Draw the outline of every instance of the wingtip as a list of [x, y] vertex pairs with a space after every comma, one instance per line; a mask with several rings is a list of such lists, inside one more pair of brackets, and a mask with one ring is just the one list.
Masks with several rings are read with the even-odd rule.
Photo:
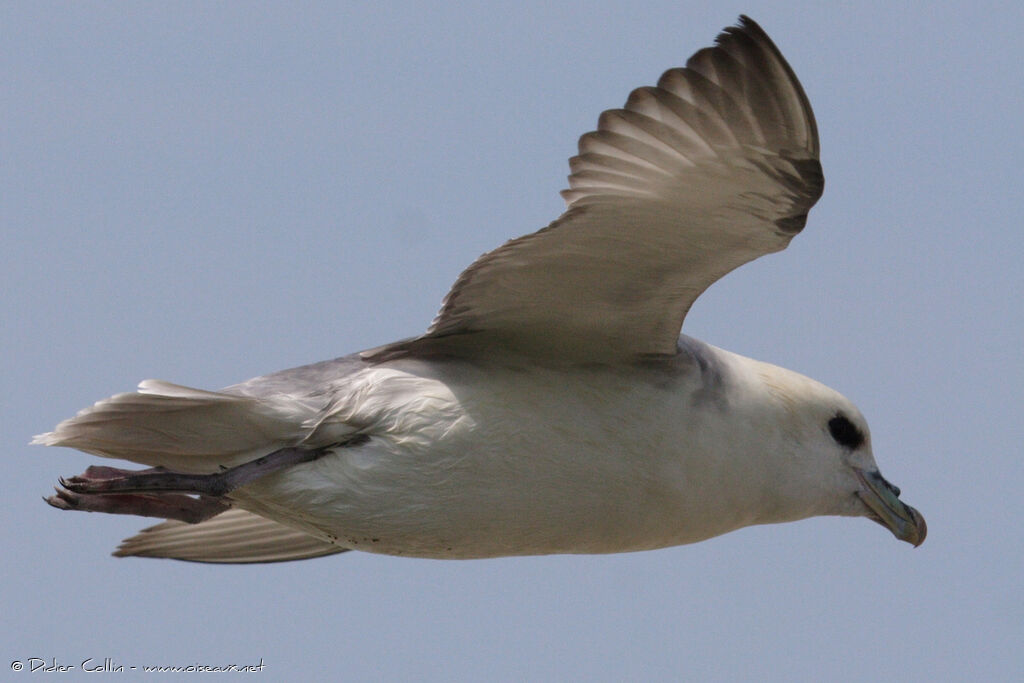
[[767, 42], [774, 46], [774, 43], [760, 24], [745, 14], [740, 14], [735, 24], [724, 28], [718, 35], [715, 40], [715, 46], [721, 46], [727, 42], [737, 34], [743, 34], [759, 42]]

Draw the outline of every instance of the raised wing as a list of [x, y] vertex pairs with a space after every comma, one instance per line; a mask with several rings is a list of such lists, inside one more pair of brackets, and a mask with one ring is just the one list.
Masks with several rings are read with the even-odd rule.
[[747, 261], [784, 248], [805, 223], [808, 212], [824, 190], [816, 125], [808, 99], [788, 64], [762, 29], [747, 17], [723, 31], [713, 47], [696, 52], [684, 68], [669, 69], [655, 86], [633, 90], [624, 108], [602, 113], [597, 130], [581, 136], [578, 156], [571, 159], [570, 189], [563, 191], [569, 209], [547, 228], [509, 242], [477, 259], [456, 281], [428, 332], [404, 347], [448, 345], [459, 340], [488, 349], [496, 345], [542, 354], [583, 359], [614, 358], [674, 354], [682, 321], [695, 299], [717, 279]]

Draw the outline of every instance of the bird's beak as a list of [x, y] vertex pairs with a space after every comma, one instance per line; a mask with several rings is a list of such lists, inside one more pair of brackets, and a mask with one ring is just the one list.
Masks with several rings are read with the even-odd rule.
[[867, 507], [868, 517], [888, 528], [899, 539], [905, 541], [916, 547], [924, 542], [927, 532], [927, 528], [924, 518], [916, 509], [903, 503], [899, 498], [900, 490], [890, 483], [876, 470], [854, 469], [862, 485], [862, 489], [855, 493]]

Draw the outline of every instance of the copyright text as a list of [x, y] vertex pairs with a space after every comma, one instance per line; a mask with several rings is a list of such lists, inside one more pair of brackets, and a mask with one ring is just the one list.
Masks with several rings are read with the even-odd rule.
[[88, 658], [76, 663], [68, 663], [52, 658], [31, 657], [23, 659], [10, 661], [9, 667], [13, 672], [44, 673], [60, 673], [76, 671], [88, 673], [111, 673], [134, 672], [157, 673], [220, 673], [227, 672], [258, 673], [264, 670], [264, 660], [260, 658], [258, 664], [241, 665], [237, 664], [211, 665], [197, 663], [178, 665], [132, 665], [119, 662], [111, 658]]

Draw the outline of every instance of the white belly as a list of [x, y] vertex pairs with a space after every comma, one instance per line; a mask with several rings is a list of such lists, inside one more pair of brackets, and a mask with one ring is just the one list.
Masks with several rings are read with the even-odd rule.
[[675, 382], [671, 388], [639, 380], [636, 373], [532, 371], [489, 374], [460, 367], [457, 382], [444, 374], [443, 367], [409, 374], [393, 369], [379, 370], [337, 407], [336, 416], [350, 424], [365, 424], [370, 440], [362, 445], [337, 448], [321, 459], [265, 477], [236, 493], [241, 506], [289, 524], [297, 525], [339, 545], [374, 552], [431, 557], [462, 558], [523, 554], [624, 552], [694, 542], [753, 522], [744, 513], [744, 491], [728, 490], [723, 467], [704, 450], [704, 413], [718, 409], [697, 401]]

